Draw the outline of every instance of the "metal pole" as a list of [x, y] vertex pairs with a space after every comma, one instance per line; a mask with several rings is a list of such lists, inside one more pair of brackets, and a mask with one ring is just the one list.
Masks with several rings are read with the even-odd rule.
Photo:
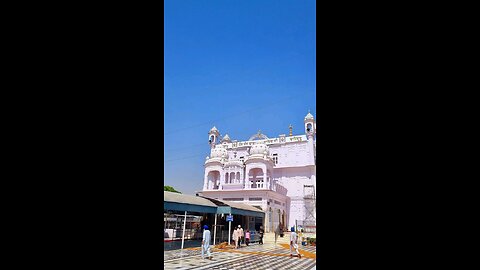
[[229, 226], [228, 241], [228, 245], [230, 245], [231, 233], [231, 221], [229, 221]]
[[215, 247], [216, 240], [216, 236], [217, 222], [217, 214], [215, 214], [215, 220], [214, 233], [214, 237], [213, 244]]
[[185, 234], [186, 220], [187, 211], [185, 211], [184, 218], [183, 232], [182, 237], [181, 252], [182, 253], [183, 253], [184, 241]]

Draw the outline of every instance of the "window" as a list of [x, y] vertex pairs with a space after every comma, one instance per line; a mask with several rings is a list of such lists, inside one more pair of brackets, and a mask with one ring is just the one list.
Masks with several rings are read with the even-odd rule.
[[273, 158], [274, 164], [278, 164], [278, 154], [273, 154]]
[[225, 198], [222, 200], [227, 201], [242, 201], [245, 199], [241, 198]]
[[242, 156], [239, 158], [241, 162], [244, 162], [244, 156]]
[[249, 201], [262, 201], [262, 198], [249, 198]]

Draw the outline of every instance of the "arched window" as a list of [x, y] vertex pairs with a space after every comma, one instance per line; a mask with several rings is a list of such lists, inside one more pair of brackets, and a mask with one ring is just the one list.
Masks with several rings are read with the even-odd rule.
[[263, 170], [260, 168], [252, 168], [254, 169], [250, 169], [248, 173], [248, 181], [250, 181], [249, 184], [251, 184], [251, 188], [260, 188], [260, 181], [263, 181]]
[[312, 125], [313, 124], [309, 123], [307, 125], [307, 132], [313, 131], [312, 130]]

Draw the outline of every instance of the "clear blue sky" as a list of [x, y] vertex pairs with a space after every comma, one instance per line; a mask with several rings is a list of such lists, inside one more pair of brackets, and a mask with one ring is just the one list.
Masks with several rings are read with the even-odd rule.
[[164, 73], [165, 84], [164, 89], [164, 184], [169, 185], [186, 194], [192, 194], [202, 189], [205, 157], [209, 155], [208, 132], [214, 124], [222, 135], [228, 133], [231, 139], [246, 140], [260, 129], [269, 137], [276, 137], [280, 134], [288, 134], [288, 125], [293, 124], [293, 134], [303, 134], [303, 119], [309, 109], [316, 118], [315, 92], [316, 88], [316, 5], [314, 0], [165, 0]]

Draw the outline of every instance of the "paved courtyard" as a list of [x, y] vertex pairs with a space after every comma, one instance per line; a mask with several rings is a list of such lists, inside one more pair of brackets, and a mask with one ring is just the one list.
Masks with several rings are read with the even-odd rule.
[[164, 251], [164, 269], [176, 269], [180, 270], [187, 269], [204, 269], [227, 270], [227, 269], [256, 270], [272, 269], [279, 270], [287, 269], [292, 270], [299, 270], [316, 269], [316, 251], [315, 247], [307, 246], [309, 247], [299, 246], [299, 250], [303, 258], [294, 257], [290, 257], [289, 242], [289, 234], [286, 234], [284, 238], [279, 238], [275, 245], [272, 234], [267, 234], [265, 238], [265, 245], [253, 244], [247, 247], [245, 246], [239, 249], [213, 249], [212, 255], [214, 259], [210, 260], [201, 258], [201, 248], [193, 248], [184, 250], [182, 255], [179, 250]]

